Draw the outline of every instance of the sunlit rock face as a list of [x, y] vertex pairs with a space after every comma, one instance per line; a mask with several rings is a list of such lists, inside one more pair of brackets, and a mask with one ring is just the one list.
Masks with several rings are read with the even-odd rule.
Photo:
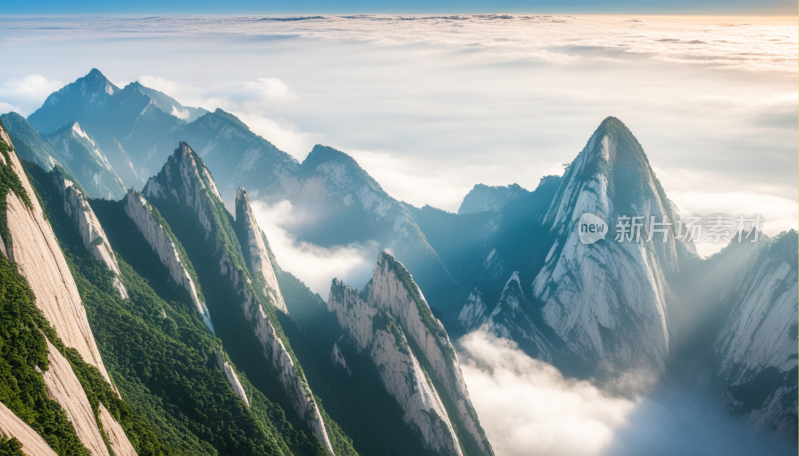
[[239, 242], [231, 222], [232, 218], [225, 208], [219, 191], [210, 173], [201, 159], [185, 142], [181, 143], [159, 173], [149, 179], [142, 192], [147, 200], [157, 205], [158, 200], [166, 200], [190, 211], [199, 224], [206, 241], [215, 248], [213, 254], [220, 274], [236, 294], [239, 309], [251, 328], [263, 351], [265, 359], [278, 379], [293, 408], [314, 432], [328, 453], [333, 454], [333, 450], [322, 416], [306, 379], [294, 360], [276, 327], [277, 323], [266, 313], [275, 305], [260, 296], [254, 287], [250, 272], [245, 265]]
[[[9, 260], [16, 263], [34, 295], [36, 304], [66, 347], [75, 349], [84, 361], [98, 369], [103, 378], [114, 388], [104, 365], [88, 322], [87, 316], [74, 279], [52, 229], [44, 214], [34, 191], [14, 151], [9, 137], [0, 124], [0, 140], [10, 147], [9, 162], [3, 157], [1, 166], [8, 167], [17, 176], [28, 198], [26, 202], [12, 191], [7, 194], [7, 221], [12, 244], [4, 247], [4, 253]], [[36, 368], [42, 376], [48, 396], [61, 406], [81, 442], [92, 455], [106, 456], [110, 454], [88, 398], [69, 361], [47, 340], [48, 369], [43, 372]], [[95, 249], [100, 244], [92, 241], [99, 239], [106, 244], [105, 235], [91, 209], [84, 211], [88, 205], [82, 192], [56, 170], [53, 176], [63, 198], [65, 211], [75, 223], [87, 249], [118, 276], [119, 268], [109, 247], [103, 246], [103, 250]], [[19, 438], [28, 454], [52, 454], [47, 445], [28, 433], [25, 426], [21, 426], [13, 413], [2, 407], [8, 413], [0, 413], [0, 427], [11, 435]], [[121, 454], [128, 454], [123, 449], [133, 447], [122, 432], [113, 438]], [[125, 297], [127, 292], [117, 279], [117, 289]], [[119, 423], [108, 421], [109, 427]]]
[[[738, 248], [739, 252], [722, 252], [721, 255], [731, 254], [726, 260], [737, 264], [738, 270], [728, 277], [727, 286], [722, 289], [720, 295], [727, 317], [715, 340], [714, 351], [717, 357], [719, 375], [726, 385], [726, 402], [732, 411], [762, 426], [775, 429], [782, 434], [796, 439], [798, 420], [798, 244], [797, 232], [791, 231], [775, 238], [760, 240], [757, 245]], [[739, 246], [729, 246], [730, 251]]]
[[87, 199], [82, 189], [69, 177], [64, 174], [56, 167], [52, 172], [53, 181], [61, 196], [64, 210], [70, 218], [80, 234], [84, 246], [94, 258], [104, 263], [108, 269], [115, 274], [114, 285], [123, 300], [128, 298], [127, 291], [121, 281], [119, 266], [116, 257], [111, 248], [106, 235]]
[[273, 306], [285, 313], [288, 311], [279, 287], [267, 246], [268, 244], [266, 236], [261, 230], [258, 225], [245, 190], [241, 188], [236, 191], [235, 201], [236, 213], [236, 223], [235, 227], [241, 243], [245, 261], [255, 281], [255, 287], [271, 302]]
[[[54, 233], [46, 218], [37, 198], [30, 198], [30, 208], [14, 193], [10, 192], [7, 197], [8, 210], [7, 215], [8, 227], [13, 241], [13, 246], [6, 246], [7, 257], [19, 266], [20, 271], [26, 278], [36, 298], [36, 305], [54, 328], [66, 346], [76, 349], [86, 362], [98, 368], [106, 380], [110, 381], [88, 322], [85, 309], [76, 285]], [[15, 154], [11, 152], [10, 157], [11, 161], [10, 165], [19, 178], [28, 195], [35, 195], [21, 164]], [[10, 142], [4, 130], [0, 129], [0, 139]]]
[[384, 252], [379, 255], [371, 282], [362, 293], [336, 280], [332, 285], [327, 308], [336, 314], [338, 320], [359, 352], [366, 352], [378, 369], [384, 386], [403, 409], [405, 422], [420, 433], [423, 445], [440, 454], [494, 454], [478, 421], [467, 391], [454, 350], [442, 325], [432, 314], [430, 308], [408, 272], [393, 256]]
[[141, 194], [132, 189], [128, 191], [124, 203], [124, 209], [129, 218], [135, 223], [139, 231], [160, 259], [162, 264], [167, 267], [171, 279], [176, 283], [186, 289], [195, 307], [200, 314], [206, 326], [213, 334], [214, 330], [210, 315], [205, 303], [200, 296], [192, 273], [190, 273], [191, 263], [178, 247], [178, 241], [174, 237], [163, 219], [157, 214], [157, 210], [150, 205]]

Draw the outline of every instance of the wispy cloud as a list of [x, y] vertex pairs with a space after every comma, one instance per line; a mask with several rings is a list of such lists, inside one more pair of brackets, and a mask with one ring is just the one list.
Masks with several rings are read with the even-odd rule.
[[250, 201], [258, 223], [267, 236], [276, 259], [282, 268], [294, 274], [316, 293], [327, 299], [332, 279], [337, 278], [353, 286], [361, 287], [370, 279], [378, 250], [377, 245], [353, 245], [330, 248], [324, 248], [309, 243], [297, 241], [295, 237], [288, 233], [284, 226], [294, 224], [314, 216], [295, 209], [288, 200], [271, 206], [256, 199]]
[[46, 97], [51, 93], [61, 88], [63, 84], [57, 81], [47, 79], [43, 76], [36, 74], [32, 74], [20, 79], [9, 79], [2, 83], [0, 87], [0, 112], [16, 111], [23, 115], [27, 116], [40, 106]]

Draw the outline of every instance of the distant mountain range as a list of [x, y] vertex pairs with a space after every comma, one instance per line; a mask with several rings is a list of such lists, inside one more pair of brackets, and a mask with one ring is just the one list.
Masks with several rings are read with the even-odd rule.
[[[121, 89], [94, 70], [50, 96], [27, 120], [14, 112], [1, 116], [10, 154], [22, 158], [44, 206], [43, 213], [63, 249], [88, 319], [110, 374], [108, 382], [174, 454], [264, 454], [493, 454], [462, 381], [453, 339], [479, 329], [516, 342], [525, 353], [557, 366], [565, 375], [604, 384], [624, 372], [643, 373], [652, 378], [701, 375], [710, 379], [732, 413], [793, 438], [797, 437], [798, 295], [798, 232], [732, 245], [707, 260], [698, 257], [693, 244], [679, 240], [673, 225], [649, 241], [615, 242], [612, 233], [593, 245], [581, 243], [577, 234], [580, 217], [589, 212], [613, 226], [622, 215], [677, 219], [678, 213], [657, 178], [641, 145], [619, 118], [606, 118], [562, 176], [544, 176], [537, 188], [474, 186], [456, 213], [396, 201], [347, 154], [318, 144], [301, 163], [259, 136], [232, 114], [184, 106], [166, 95], [135, 82]], [[315, 216], [290, 228], [296, 239], [321, 246], [375, 245], [378, 259], [369, 284], [347, 284], [334, 279], [327, 304], [281, 266], [253, 215], [250, 198], [272, 203], [288, 200], [296, 209]], [[121, 424], [139, 454], [150, 454], [125, 420]], [[186, 403], [178, 393], [189, 381], [197, 391]], [[3, 235], [4, 246], [26, 245], [29, 240]], [[157, 343], [172, 346], [172, 351], [130, 349]], [[55, 328], [63, 340], [72, 330]], [[42, 278], [28, 270], [32, 285]], [[216, 427], [233, 422], [224, 433]]]

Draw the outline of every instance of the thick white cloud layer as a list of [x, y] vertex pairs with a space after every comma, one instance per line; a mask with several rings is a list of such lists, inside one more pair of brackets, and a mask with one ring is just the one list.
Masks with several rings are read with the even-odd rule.
[[[639, 138], [669, 195], [679, 192], [703, 193], [705, 200], [732, 191], [797, 200], [797, 27], [794, 19], [724, 17], [488, 16], [409, 17], [379, 16], [333, 17], [288, 21], [265, 17], [164, 17], [155, 19], [59, 18], [19, 21], [0, 19], [5, 64], [0, 70], [0, 81], [22, 80], [32, 73], [59, 81], [72, 80], [97, 66], [113, 80], [137, 80], [174, 96], [184, 104], [229, 110], [247, 122], [251, 128], [301, 160], [317, 142], [352, 153], [397, 198], [418, 205], [428, 204], [454, 211], [473, 184], [505, 185], [516, 182], [531, 190], [542, 175], [561, 171], [560, 165], [573, 159], [604, 116], [613, 115], [623, 120]], [[31, 109], [6, 92], [0, 100], [28, 114]], [[798, 217], [779, 213], [780, 230]], [[687, 188], [673, 183], [686, 180]]]
[[557, 369], [546, 363], [530, 358], [518, 349], [514, 343], [478, 331], [459, 339], [461, 351], [459, 358], [471, 398], [484, 428], [498, 456], [528, 456], [532, 454], [550, 456], [672, 456], [676, 455], [699, 456], [713, 455], [742, 456], [760, 455], [769, 456], [797, 454], [797, 449], [781, 439], [742, 423], [726, 414], [716, 393], [705, 385], [662, 385], [647, 394], [634, 399], [616, 397], [599, 389], [588, 382], [565, 379]]
[[544, 362], [532, 359], [517, 349], [513, 342], [495, 338], [482, 332], [475, 332], [459, 340], [465, 354], [460, 357], [463, 374], [469, 390], [471, 399], [497, 456], [527, 456], [533, 454], [545, 456], [588, 456], [601, 454], [613, 441], [615, 429], [625, 423], [627, 415], [635, 409], [635, 403], [631, 400], [611, 397], [587, 382], [565, 379], [557, 369]]

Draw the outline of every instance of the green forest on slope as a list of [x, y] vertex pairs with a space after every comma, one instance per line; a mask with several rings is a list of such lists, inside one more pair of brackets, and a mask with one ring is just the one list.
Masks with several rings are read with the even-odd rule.
[[203, 325], [185, 291], [165, 281], [168, 276], [153, 252], [124, 213], [121, 202], [91, 201], [113, 247], [121, 249], [141, 270], [153, 273], [149, 280], [141, 276], [126, 261], [126, 255], [118, 255], [123, 281], [130, 296], [130, 300], [122, 300], [113, 286], [113, 275], [102, 263], [92, 258], [84, 248], [78, 234], [60, 205], [50, 175], [34, 164], [27, 163], [47, 212], [74, 276], [86, 308], [89, 320], [106, 366], [122, 395], [138, 413], [145, 417], [177, 454], [193, 455], [242, 454], [310, 455], [319, 454], [314, 445], [290, 424], [281, 408], [267, 399], [254, 388], [243, 374], [238, 374], [252, 404], [250, 409], [231, 390], [214, 361], [213, 354], [222, 344]]

